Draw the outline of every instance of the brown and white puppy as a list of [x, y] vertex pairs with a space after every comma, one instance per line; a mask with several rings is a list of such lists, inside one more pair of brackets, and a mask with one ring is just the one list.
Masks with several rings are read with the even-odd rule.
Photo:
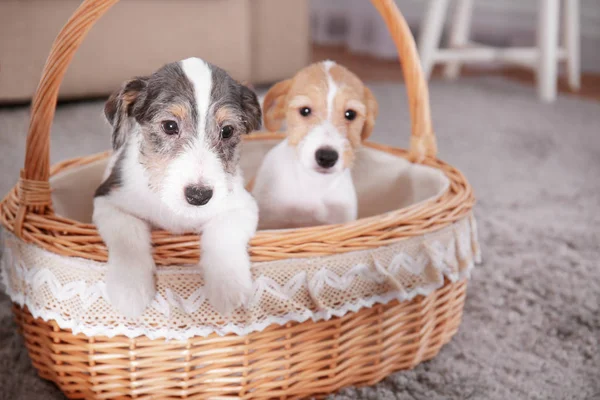
[[286, 228], [341, 223], [357, 219], [357, 199], [350, 171], [357, 150], [372, 132], [378, 111], [378, 105], [372, 93], [357, 76], [344, 67], [331, 61], [325, 61], [305, 67], [291, 79], [280, 82], [271, 88], [265, 97], [263, 107], [266, 129], [273, 131], [279, 130], [285, 121], [287, 138], [268, 153], [258, 171], [252, 192], [258, 203], [261, 214], [259, 227], [263, 229]]
[[151, 227], [157, 227], [177, 233], [201, 231], [201, 264], [204, 271], [205, 295], [216, 310], [226, 314], [241, 305], [251, 290], [250, 260], [247, 250], [248, 242], [255, 232], [258, 218], [256, 202], [244, 188], [239, 164], [241, 136], [259, 128], [261, 117], [260, 105], [254, 92], [236, 82], [222, 69], [196, 58], [191, 58], [164, 66], [153, 74], [128, 81], [106, 102], [105, 113], [113, 128], [112, 142], [114, 151], [102, 183], [96, 191], [93, 219], [109, 251], [106, 290], [110, 303], [126, 317], [140, 316], [155, 297], [154, 264], [152, 256]]

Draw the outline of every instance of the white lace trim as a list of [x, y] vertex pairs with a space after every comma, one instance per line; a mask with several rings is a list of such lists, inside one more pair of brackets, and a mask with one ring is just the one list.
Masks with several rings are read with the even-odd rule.
[[206, 336], [214, 333], [244, 335], [265, 329], [269, 325], [296, 322], [325, 320], [347, 314], [378, 303], [385, 304], [393, 300], [406, 301], [418, 295], [428, 295], [443, 285], [445, 276], [452, 281], [468, 278], [474, 265], [480, 258], [474, 218], [470, 217], [432, 234], [405, 240], [376, 249], [316, 258], [257, 263], [253, 265], [254, 289], [248, 307], [227, 318], [218, 315], [205, 300], [200, 268], [193, 266], [159, 267], [157, 273], [158, 294], [148, 310], [137, 320], [126, 319], [113, 311], [108, 303], [103, 278], [104, 264], [88, 260], [59, 256], [32, 245], [25, 244], [6, 232], [6, 246], [2, 265], [1, 278], [12, 301], [28, 308], [34, 317], [55, 321], [61, 328], [91, 336], [108, 336], [123, 335], [129, 337], [146, 336], [152, 339], [161, 338], [182, 340], [195, 336]]

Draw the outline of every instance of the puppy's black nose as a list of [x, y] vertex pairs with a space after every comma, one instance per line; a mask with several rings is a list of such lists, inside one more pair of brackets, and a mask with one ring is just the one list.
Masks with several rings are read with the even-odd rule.
[[315, 157], [318, 165], [323, 168], [329, 168], [333, 167], [336, 163], [339, 157], [338, 152], [330, 148], [321, 148], [316, 151]]
[[193, 185], [191, 186], [187, 186], [184, 190], [185, 196], [188, 203], [195, 206], [199, 206], [207, 204], [212, 197], [213, 196], [213, 192], [212, 188], [201, 186], [197, 186]]

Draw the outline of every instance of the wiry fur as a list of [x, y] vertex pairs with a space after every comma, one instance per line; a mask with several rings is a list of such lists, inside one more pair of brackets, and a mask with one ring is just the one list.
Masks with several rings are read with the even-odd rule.
[[[140, 316], [155, 296], [154, 274], [155, 266], [152, 256], [151, 229], [156, 227], [176, 233], [201, 232], [201, 263], [204, 269], [208, 299], [219, 312], [227, 313], [244, 303], [251, 287], [250, 264], [247, 246], [256, 229], [258, 218], [257, 204], [245, 189], [239, 166], [239, 145], [242, 135], [260, 127], [261, 112], [256, 95], [249, 89], [237, 83], [222, 70], [199, 59], [192, 58], [165, 66], [151, 76], [135, 79], [124, 84], [121, 90], [109, 98], [104, 111], [113, 128], [113, 155], [103, 182], [97, 190], [94, 205], [94, 221], [109, 250], [108, 271], [106, 278], [107, 291], [111, 304], [127, 317]], [[205, 205], [194, 205], [186, 198], [185, 189], [189, 185], [212, 189], [212, 196]], [[161, 124], [168, 120], [176, 121], [180, 130], [177, 135], [168, 135]], [[233, 135], [228, 138], [221, 137], [221, 128], [227, 125], [233, 127]]]
[[[285, 121], [287, 138], [270, 151], [259, 168], [254, 184], [253, 193], [261, 209], [260, 229], [288, 228], [326, 224], [343, 223], [357, 218], [357, 198], [350, 171], [357, 149], [371, 134], [377, 114], [377, 103], [373, 95], [353, 73], [331, 61], [314, 64], [302, 70], [291, 79], [278, 83], [269, 90], [264, 101], [265, 124], [268, 130], [279, 130]], [[334, 151], [340, 157], [333, 166], [322, 167], [318, 162], [318, 150]], [[344, 117], [347, 110], [356, 111], [356, 118], [350, 121]], [[310, 108], [310, 114], [304, 117], [299, 111], [306, 107]]]

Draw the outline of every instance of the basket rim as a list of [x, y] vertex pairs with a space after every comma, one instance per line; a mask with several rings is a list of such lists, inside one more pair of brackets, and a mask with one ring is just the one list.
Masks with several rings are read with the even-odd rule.
[[[250, 243], [249, 249], [252, 261], [267, 261], [285, 258], [298, 258], [320, 256], [373, 248], [392, 243], [405, 238], [434, 231], [449, 225], [467, 215], [471, 210], [475, 201], [472, 189], [462, 172], [437, 158], [427, 157], [418, 163], [439, 170], [449, 179], [450, 185], [440, 196], [410, 206], [363, 218], [344, 224], [327, 225], [290, 229], [258, 231]], [[62, 216], [27, 213], [21, 238], [27, 242], [32, 242], [52, 252], [101, 261], [106, 261], [106, 250], [94, 224], [81, 222]], [[153, 241], [155, 248], [163, 246], [170, 254], [166, 257], [156, 256], [159, 265], [189, 263], [194, 258], [199, 235], [195, 234], [175, 235], [163, 230], [153, 230]], [[13, 222], [19, 209], [19, 185], [15, 185], [0, 204], [0, 222], [13, 234]], [[51, 170], [53, 176], [68, 169], [88, 164], [106, 157], [109, 151], [96, 154], [76, 157], [55, 164]], [[410, 160], [409, 151], [400, 148], [368, 141], [363, 146]], [[244, 137], [244, 141], [275, 140], [284, 138], [285, 134], [264, 132]], [[179, 254], [173, 255], [173, 246], [179, 246]], [[79, 249], [75, 248], [79, 243], [84, 247]]]

